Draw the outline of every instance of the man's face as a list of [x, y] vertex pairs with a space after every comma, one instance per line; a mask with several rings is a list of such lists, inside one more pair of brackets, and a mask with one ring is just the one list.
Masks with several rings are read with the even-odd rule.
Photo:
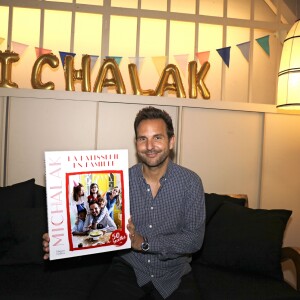
[[92, 215], [92, 216], [97, 217], [100, 213], [100, 208], [98, 204], [95, 203], [90, 206], [90, 211]]
[[165, 122], [161, 119], [153, 119], [151, 120], [143, 120], [139, 125], [137, 129], [137, 135], [136, 144], [137, 154], [141, 161], [147, 166], [152, 168], [157, 167], [163, 164], [169, 156], [170, 152], [174, 145], [174, 136], [169, 141], [167, 134], [167, 130]]

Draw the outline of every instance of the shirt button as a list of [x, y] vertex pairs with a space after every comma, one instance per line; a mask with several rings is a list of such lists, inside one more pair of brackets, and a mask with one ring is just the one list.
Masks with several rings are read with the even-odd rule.
[[151, 207], [151, 210], [155, 209], [153, 208], [155, 207]]
[[151, 262], [149, 258], [148, 263], [150, 263]]
[[152, 225], [149, 225], [149, 228], [152, 228]]
[[154, 275], [152, 273], [151, 277], [154, 278]]
[[150, 189], [148, 187], [147, 191], [150, 192]]

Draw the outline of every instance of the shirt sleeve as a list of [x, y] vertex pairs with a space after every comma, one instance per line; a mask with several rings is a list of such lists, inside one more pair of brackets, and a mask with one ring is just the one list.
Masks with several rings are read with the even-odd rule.
[[106, 227], [103, 229], [105, 229], [110, 232], [111, 232], [117, 229], [117, 227], [115, 223], [110, 216], [106, 216], [105, 218], [107, 226], [106, 224]]
[[101, 212], [96, 222], [97, 224], [101, 222], [104, 218], [108, 212], [108, 211], [107, 207], [104, 207], [104, 208]]

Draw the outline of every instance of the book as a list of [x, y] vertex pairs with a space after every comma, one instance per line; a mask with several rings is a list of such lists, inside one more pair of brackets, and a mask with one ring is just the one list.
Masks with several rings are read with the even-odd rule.
[[127, 225], [130, 214], [129, 189], [128, 166], [128, 150], [120, 150], [99, 150], [77, 151], [45, 151], [45, 158], [48, 230], [50, 239], [49, 247], [51, 260], [125, 249], [131, 247]]

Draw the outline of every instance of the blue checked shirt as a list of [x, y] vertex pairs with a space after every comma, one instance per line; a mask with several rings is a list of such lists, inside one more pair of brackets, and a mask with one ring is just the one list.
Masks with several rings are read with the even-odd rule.
[[181, 281], [181, 277], [191, 271], [191, 253], [195, 252], [201, 248], [203, 240], [205, 228], [205, 206], [203, 186], [201, 180], [198, 175], [193, 172], [170, 161], [165, 175], [160, 180], [161, 186], [155, 198], [153, 198], [150, 188], [143, 177], [142, 170], [142, 165], [138, 164], [132, 167], [129, 172], [130, 204], [132, 219], [137, 232], [148, 239], [150, 250], [146, 252], [131, 251], [121, 256], [131, 264], [135, 271], [139, 286], [142, 286], [152, 281], [155, 287], [164, 298], [166, 298], [177, 289]]

